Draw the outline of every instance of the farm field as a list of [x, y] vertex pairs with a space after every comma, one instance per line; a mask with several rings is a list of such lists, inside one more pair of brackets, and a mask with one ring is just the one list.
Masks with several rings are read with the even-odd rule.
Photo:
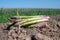
[[[13, 26], [10, 26], [10, 28], [13, 27], [13, 29], [8, 30], [8, 29], [5, 28], [9, 28], [9, 25], [8, 25], [9, 23], [0, 23], [0, 40], [8, 40], [9, 39], [9, 40], [12, 40], [15, 39], [15, 38], [12, 38], [16, 36], [20, 38], [16, 38], [16, 39], [19, 39], [19, 40], [21, 39], [21, 40], [24, 40], [24, 38], [29, 40], [31, 39], [31, 40], [35, 40], [36, 39], [36, 40], [42, 40], [43, 39], [43, 40], [55, 40], [56, 39], [56, 40], [60, 40], [60, 37], [59, 36], [60, 36], [60, 15], [56, 15], [56, 16], [51, 16], [51, 18], [49, 18], [49, 21], [46, 21], [46, 22], [41, 22], [41, 19], [38, 18], [41, 18], [41, 16], [40, 17], [37, 17], [37, 16], [29, 16], [31, 18], [31, 17], [36, 17], [34, 19], [29, 19], [29, 18], [27, 18], [27, 19], [29, 19], [29, 20], [24, 20], [24, 21], [22, 21], [22, 23], [25, 23], [23, 25], [24, 25], [23, 28], [21, 27], [21, 31], [23, 31], [19, 35], [16, 32], [19, 32], [15, 30], [14, 28], [19, 26], [14, 26], [14, 25]], [[26, 16], [25, 17], [22, 16], [23, 18], [26, 18]], [[30, 26], [29, 24], [31, 24]], [[12, 34], [14, 34], [13, 36]], [[3, 37], [5, 38], [3, 39]], [[34, 20], [36, 20], [34, 21]], [[31, 26], [31, 25], [33, 25]], [[7, 33], [9, 33], [7, 34]], [[8, 34], [10, 34], [8, 35]], [[21, 36], [21, 35], [23, 35]], [[26, 37], [28, 37], [26, 38]], [[27, 16], [28, 17], [28, 16]], [[40, 20], [40, 21], [39, 20]], [[38, 21], [39, 21], [39, 22]], [[21, 22], [20, 22], [21, 23]], [[38, 22], [38, 23], [37, 23]], [[36, 24], [35, 24], [36, 23]], [[11, 25], [11, 24], [10, 24]], [[43, 24], [43, 25], [42, 24]], [[46, 24], [47, 24], [47, 25]], [[29, 25], [29, 26], [28, 26]], [[41, 26], [42, 25], [42, 26]], [[5, 29], [5, 30], [4, 30]], [[25, 35], [24, 34], [25, 34]], [[17, 35], [18, 35], [18, 36]], [[11, 38], [10, 38], [11, 37]]]
[[[17, 10], [19, 11], [18, 12], [20, 16], [30, 16], [43, 15], [59, 15], [60, 13], [60, 9], [54, 9], [50, 8], [52, 9], [44, 8], [21, 8]], [[16, 8], [0, 8], [0, 23], [2, 23], [3, 21], [3, 23], [7, 22], [9, 17], [18, 15], [16, 13]]]
[[[37, 8], [32, 9], [32, 8], [27, 8], [27, 9], [26, 8], [20, 8], [20, 9], [18, 9], [18, 12], [21, 18], [21, 22], [20, 19], [16, 16], [17, 15], [17, 9], [16, 8], [0, 8], [0, 40], [8, 40], [9, 39], [9, 40], [17, 39], [17, 40], [20, 40], [21, 39], [21, 40], [25, 40], [28, 39], [28, 40], [42, 40], [43, 39], [43, 40], [55, 40], [56, 39], [56, 40], [59, 40], [60, 39], [60, 9], [42, 9], [42, 8], [39, 9]], [[20, 22], [20, 27], [19, 25], [18, 22]], [[41, 16], [41, 15], [44, 15], [44, 16]], [[22, 31], [19, 33], [19, 31]], [[8, 20], [10, 18], [10, 20]], [[15, 18], [15, 20], [13, 20]], [[3, 37], [5, 38], [3, 39]], [[16, 38], [17, 36], [18, 38]], [[11, 21], [11, 22], [8, 22]], [[11, 19], [13, 19], [11, 20]], [[10, 36], [10, 35], [12, 35]], [[21, 36], [21, 35], [23, 35]], [[10, 38], [10, 37], [12, 37]], [[12, 16], [13, 16], [13, 17]], [[17, 18], [17, 19], [16, 19]], [[20, 29], [21, 28], [21, 29]], [[7, 33], [8, 33], [8, 34]], [[19, 33], [19, 34], [18, 33]], [[14, 34], [14, 35], [13, 35]], [[16, 37], [15, 37], [16, 36]], [[14, 37], [15, 37], [15, 38]], [[27, 38], [26, 38], [27, 37]]]

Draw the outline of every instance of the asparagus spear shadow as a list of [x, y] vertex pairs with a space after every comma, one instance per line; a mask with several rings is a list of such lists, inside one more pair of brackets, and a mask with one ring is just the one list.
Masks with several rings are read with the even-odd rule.
[[16, 24], [18, 22], [14, 22], [10, 25], [7, 25], [9, 26], [5, 29], [3, 30], [10, 30], [10, 27]]

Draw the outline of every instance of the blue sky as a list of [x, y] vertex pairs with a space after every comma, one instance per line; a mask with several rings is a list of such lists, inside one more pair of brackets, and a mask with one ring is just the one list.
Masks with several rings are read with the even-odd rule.
[[60, 8], [60, 0], [0, 0], [0, 8], [17, 8], [15, 7], [22, 8]]

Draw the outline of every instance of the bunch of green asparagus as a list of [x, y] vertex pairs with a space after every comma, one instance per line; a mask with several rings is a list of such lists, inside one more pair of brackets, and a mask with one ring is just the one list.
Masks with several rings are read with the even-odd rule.
[[26, 27], [30, 25], [33, 25], [40, 22], [48, 21], [49, 17], [50, 16], [21, 16], [21, 21], [20, 22], [22, 27]]

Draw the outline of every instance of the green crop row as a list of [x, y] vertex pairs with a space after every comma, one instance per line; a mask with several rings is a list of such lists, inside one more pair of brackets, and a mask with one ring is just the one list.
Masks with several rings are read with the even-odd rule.
[[[44, 8], [46, 9], [40, 8], [33, 8], [35, 9], [29, 8], [22, 8], [18, 9], [18, 12], [20, 16], [30, 16], [43, 15], [56, 15], [60, 14], [60, 9], [48, 9]], [[17, 15], [16, 12], [16, 8], [9, 8], [11, 9], [7, 8], [0, 8], [0, 23], [3, 22], [8, 22], [8, 18], [12, 16], [16, 16]]]

